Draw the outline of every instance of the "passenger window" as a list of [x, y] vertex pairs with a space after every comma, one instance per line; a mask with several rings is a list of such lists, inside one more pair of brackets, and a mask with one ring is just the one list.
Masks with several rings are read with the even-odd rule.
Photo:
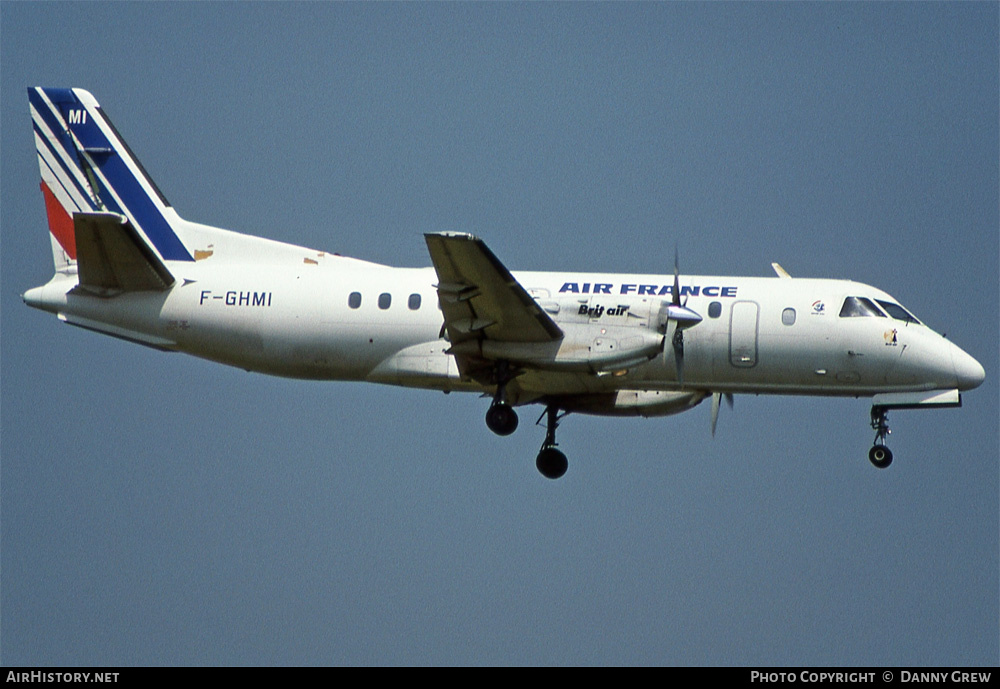
[[845, 300], [839, 315], [841, 317], [870, 317], [872, 316], [885, 318], [885, 316], [869, 299], [861, 297], [847, 297]]
[[781, 318], [783, 325], [790, 326], [794, 324], [796, 319], [796, 313], [794, 308], [785, 308], [782, 312]]
[[416, 293], [409, 295], [408, 304], [408, 308], [411, 310], [419, 310], [421, 303], [421, 295]]
[[391, 295], [388, 293], [381, 293], [378, 298], [378, 305], [379, 309], [385, 310], [389, 308], [391, 304]]
[[709, 304], [708, 312], [709, 318], [719, 318], [721, 314], [722, 308], [722, 302], [714, 301]]
[[351, 292], [348, 299], [348, 304], [351, 309], [357, 309], [361, 306], [362, 297], [359, 292]]

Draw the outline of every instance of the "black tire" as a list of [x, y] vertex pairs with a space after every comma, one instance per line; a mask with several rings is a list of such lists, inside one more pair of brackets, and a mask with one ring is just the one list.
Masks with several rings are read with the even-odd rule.
[[874, 466], [880, 469], [885, 469], [893, 462], [893, 454], [885, 445], [875, 444], [869, 452], [869, 460]]
[[565, 474], [568, 468], [568, 461], [565, 455], [560, 451], [552, 447], [541, 449], [536, 459], [536, 466], [539, 472], [547, 478], [552, 480], [560, 478]]
[[513, 408], [506, 404], [493, 404], [487, 411], [485, 420], [488, 427], [492, 432], [500, 436], [506, 436], [512, 434], [516, 429], [518, 425], [518, 417]]

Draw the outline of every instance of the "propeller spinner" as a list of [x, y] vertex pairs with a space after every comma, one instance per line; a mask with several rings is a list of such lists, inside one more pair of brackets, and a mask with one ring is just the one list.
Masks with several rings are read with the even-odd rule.
[[661, 311], [665, 310], [665, 319], [666, 325], [663, 346], [663, 356], [665, 362], [668, 356], [668, 342], [673, 352], [679, 381], [683, 386], [683, 360], [684, 354], [683, 331], [698, 324], [703, 319], [700, 315], [686, 307], [687, 297], [681, 303], [681, 292], [679, 282], [679, 267], [678, 254], [675, 247], [674, 283], [671, 302], [662, 306]]

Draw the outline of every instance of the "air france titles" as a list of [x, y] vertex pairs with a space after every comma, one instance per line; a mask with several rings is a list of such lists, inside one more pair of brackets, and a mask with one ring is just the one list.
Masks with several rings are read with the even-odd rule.
[[[559, 293], [580, 294], [604, 294], [664, 296], [673, 294], [673, 285], [642, 284], [624, 283], [618, 285], [614, 283], [587, 283], [565, 282], [559, 290]], [[697, 286], [683, 285], [681, 289], [681, 296], [736, 297], [737, 292], [737, 286]]]

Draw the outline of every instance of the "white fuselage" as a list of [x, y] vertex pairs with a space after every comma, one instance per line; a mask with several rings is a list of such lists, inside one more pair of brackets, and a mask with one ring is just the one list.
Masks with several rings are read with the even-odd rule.
[[[100, 297], [78, 290], [73, 274], [57, 274], [49, 284], [24, 294], [27, 304], [58, 314], [64, 321], [169, 350], [175, 350], [253, 371], [298, 378], [366, 381], [444, 390], [486, 390], [488, 386], [462, 379], [443, 332], [434, 268], [394, 268], [262, 239], [248, 245], [246, 236], [228, 246], [213, 227], [210, 244], [196, 254], [195, 262], [167, 262], [178, 281], [167, 291]], [[842, 317], [838, 314], [846, 296], [895, 301], [892, 297], [870, 286], [842, 280], [684, 276], [681, 299], [704, 320], [685, 331], [683, 389], [728, 393], [761, 393], [869, 396], [880, 393], [975, 387], [983, 369], [963, 351], [922, 324], [885, 316]], [[662, 304], [671, 300], [672, 276], [518, 272], [513, 275], [567, 335], [555, 352], [492, 352], [491, 358], [524, 359], [532, 364], [512, 387], [511, 402], [524, 403], [544, 396], [615, 392], [620, 390], [673, 391], [682, 389], [673, 360], [661, 354], [663, 337], [658, 318]]]

